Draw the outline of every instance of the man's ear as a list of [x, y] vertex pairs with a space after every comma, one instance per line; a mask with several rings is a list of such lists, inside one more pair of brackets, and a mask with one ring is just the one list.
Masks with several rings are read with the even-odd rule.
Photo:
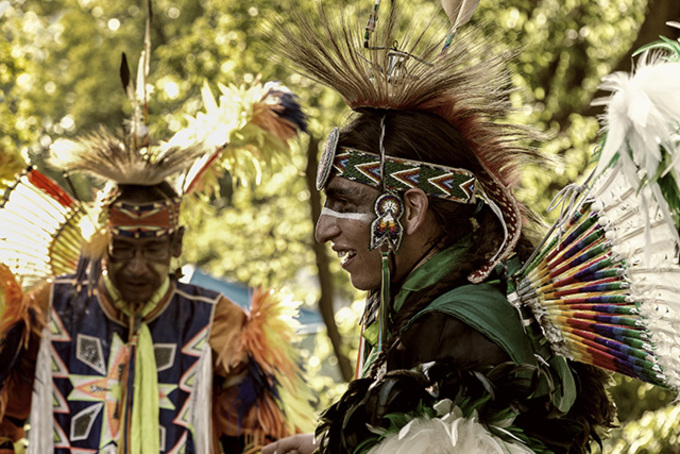
[[184, 226], [182, 226], [177, 229], [173, 235], [171, 246], [171, 252], [172, 256], [176, 258], [180, 256], [182, 251], [182, 246], [183, 236], [185, 232]]
[[417, 231], [423, 225], [429, 205], [429, 199], [422, 189], [414, 188], [406, 191], [403, 198], [405, 209], [405, 213], [402, 222], [405, 228], [405, 233], [410, 235]]

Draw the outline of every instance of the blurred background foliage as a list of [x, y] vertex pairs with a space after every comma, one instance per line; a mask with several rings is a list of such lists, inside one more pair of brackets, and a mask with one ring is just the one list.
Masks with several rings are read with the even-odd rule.
[[[151, 134], [158, 139], [167, 138], [185, 125], [184, 114], [194, 114], [201, 109], [200, 87], [206, 80], [216, 93], [216, 83], [249, 83], [258, 78], [282, 81], [299, 95], [310, 121], [309, 133], [294, 144], [290, 159], [266, 168], [261, 182], [222, 180], [222, 194], [210, 202], [207, 210], [190, 212], [184, 259], [216, 275], [250, 284], [283, 288], [311, 307], [319, 305], [330, 330], [303, 344], [310, 385], [318, 392], [320, 409], [343, 391], [351, 372], [348, 358], [354, 358], [363, 295], [355, 292], [328, 248], [313, 244], [313, 217], [319, 202], [307, 180], [319, 143], [333, 126], [341, 124], [348, 114], [339, 96], [291, 72], [270, 48], [274, 31], [264, 26], [266, 15], [283, 14], [279, 1], [154, 0], [150, 88]], [[601, 77], [617, 69], [629, 69], [631, 51], [661, 34], [677, 38], [677, 32], [663, 25], [666, 20], [680, 20], [680, 2], [675, 0], [483, 0], [473, 20], [485, 25], [497, 45], [522, 49], [512, 68], [515, 90], [511, 99], [517, 110], [512, 121], [533, 126], [548, 134], [548, 139], [535, 145], [556, 159], [551, 166], [527, 170], [520, 196], [543, 215], [554, 194], [566, 184], [582, 179], [598, 136], [597, 111], [590, 107]], [[54, 140], [86, 133], [101, 124], [119, 130], [130, 111], [117, 73], [123, 51], [134, 66], [142, 46], [146, 1], [125, 0], [1, 0], [0, 9], [0, 153], [21, 153], [33, 164], [59, 178], [56, 170], [43, 168], [44, 154]], [[674, 397], [670, 392], [617, 376], [615, 395], [622, 425], [603, 446], [604, 453], [679, 453], [678, 405], [671, 404]], [[409, 0], [405, 17], [421, 17], [438, 8], [433, 0]], [[373, 0], [362, 0], [345, 10], [345, 18], [356, 17], [357, 27], [363, 27]], [[82, 195], [89, 191], [86, 181], [75, 181]], [[298, 0], [298, 7], [314, 9], [313, 1]]]

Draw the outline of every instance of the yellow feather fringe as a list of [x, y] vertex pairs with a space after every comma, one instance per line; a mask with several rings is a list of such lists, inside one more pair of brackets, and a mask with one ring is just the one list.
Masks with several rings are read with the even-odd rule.
[[8, 183], [15, 180], [19, 173], [27, 167], [27, 163], [19, 153], [6, 150], [7, 149], [0, 148], [0, 190], [4, 189]]
[[310, 404], [313, 399], [309, 388], [301, 377], [301, 359], [297, 349], [296, 318], [299, 304], [288, 300], [280, 300], [272, 290], [266, 291], [259, 289], [254, 292], [251, 308], [242, 338], [244, 347], [267, 373], [273, 375], [281, 385], [279, 405], [286, 418], [285, 424], [289, 434], [312, 431], [314, 426], [313, 422], [314, 412]]
[[[21, 285], [16, 278], [9, 267], [4, 264], [0, 263], [0, 337], [14, 324], [22, 320], [29, 326], [29, 319], [27, 302], [24, 298], [24, 294]], [[30, 332], [26, 332], [23, 340], [25, 345], [28, 343]]]

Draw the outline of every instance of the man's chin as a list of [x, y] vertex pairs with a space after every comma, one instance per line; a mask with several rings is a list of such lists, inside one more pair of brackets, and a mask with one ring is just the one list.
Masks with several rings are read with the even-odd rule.
[[355, 279], [350, 275], [350, 280], [352, 284], [357, 290], [366, 291], [370, 291], [375, 289], [379, 289], [381, 283], [371, 283], [364, 280], [358, 277]]
[[136, 305], [144, 303], [148, 301], [153, 296], [153, 292], [149, 289], [144, 287], [140, 288], [136, 288], [136, 286], [125, 286], [129, 288], [119, 289], [122, 299], [127, 302]]

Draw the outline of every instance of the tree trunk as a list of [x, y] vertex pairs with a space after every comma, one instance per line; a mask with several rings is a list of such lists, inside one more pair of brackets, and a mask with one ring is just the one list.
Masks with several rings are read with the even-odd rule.
[[[326, 250], [323, 244], [312, 241], [316, 259], [320, 289], [319, 309], [323, 320], [327, 328], [327, 334], [332, 344], [342, 378], [349, 383], [353, 377], [353, 373], [351, 363], [347, 357], [342, 351], [342, 338], [335, 323], [333, 303], [333, 285]], [[321, 213], [321, 201], [320, 194], [316, 188], [316, 175], [318, 163], [317, 156], [319, 141], [316, 137], [310, 135], [310, 139], [307, 151], [307, 165], [305, 174], [308, 189], [310, 193], [310, 201], [312, 221], [315, 225]]]

